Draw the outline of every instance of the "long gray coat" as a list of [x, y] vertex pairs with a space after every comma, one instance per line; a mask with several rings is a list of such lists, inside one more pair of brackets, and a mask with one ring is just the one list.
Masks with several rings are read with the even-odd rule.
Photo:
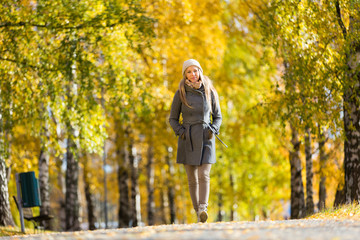
[[[172, 104], [169, 120], [170, 124], [178, 138], [177, 163], [192, 165], [211, 164], [216, 162], [215, 149], [215, 138], [214, 134], [218, 134], [222, 119], [220, 107], [212, 93], [212, 114], [207, 103], [203, 86], [197, 90], [185, 85], [186, 97], [188, 104], [193, 108], [190, 108], [181, 102], [179, 90], [175, 93]], [[181, 112], [183, 120], [182, 125], [179, 121], [180, 114]], [[210, 134], [209, 129], [214, 133], [210, 139], [209, 138]], [[180, 138], [184, 132], [185, 134], [185, 139]], [[213, 118], [211, 123], [210, 114]]]

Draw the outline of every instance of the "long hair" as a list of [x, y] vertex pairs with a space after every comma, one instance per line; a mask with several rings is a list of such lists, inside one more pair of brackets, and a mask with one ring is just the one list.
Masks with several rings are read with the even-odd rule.
[[[205, 90], [205, 97], [211, 112], [212, 112], [212, 94], [215, 101], [218, 101], [218, 96], [217, 92], [214, 87], [210, 78], [206, 76], [199, 70], [199, 75]], [[186, 99], [185, 83], [186, 77], [184, 76], [179, 85], [180, 98], [181, 100], [187, 107], [192, 108], [188, 103]]]

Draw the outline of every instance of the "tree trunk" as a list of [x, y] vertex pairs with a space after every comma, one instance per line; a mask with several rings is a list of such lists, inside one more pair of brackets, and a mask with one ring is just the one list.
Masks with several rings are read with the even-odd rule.
[[[40, 212], [41, 215], [50, 215], [50, 203], [49, 182], [49, 155], [43, 147], [40, 152], [39, 163], [39, 184], [41, 201]], [[52, 229], [51, 222], [52, 221], [43, 221], [42, 224], [43, 225], [45, 229]]]
[[360, 199], [360, 157], [359, 159], [360, 151], [360, 143], [359, 112], [360, 107], [357, 99], [353, 97], [354, 91], [348, 89], [343, 96], [344, 100], [344, 125], [346, 137], [344, 144], [344, 150], [345, 156], [344, 160], [345, 174], [345, 189], [346, 203], [348, 204], [354, 201], [358, 202]]
[[0, 154], [0, 226], [15, 226], [10, 209], [9, 195], [8, 190], [8, 185], [6, 171], [6, 166], [5, 161], [3, 158], [2, 151]]
[[84, 178], [85, 190], [85, 194], [87, 205], [88, 222], [89, 226], [89, 230], [94, 230], [96, 229], [95, 225], [96, 221], [95, 210], [95, 201], [94, 196], [91, 191], [91, 183], [90, 179], [92, 178], [90, 171], [89, 173], [88, 164], [88, 159], [86, 158], [84, 162], [84, 173], [83, 171]]
[[140, 197], [138, 183], [138, 161], [136, 152], [136, 148], [133, 145], [133, 141], [130, 136], [129, 139], [128, 151], [129, 155], [129, 160], [131, 171], [131, 205], [132, 212], [131, 217], [132, 217], [131, 226], [134, 227], [138, 226], [139, 222], [141, 221], [140, 216]]
[[55, 160], [57, 173], [57, 184], [61, 193], [61, 194], [55, 196], [57, 202], [59, 207], [56, 212], [58, 220], [58, 226], [60, 230], [65, 231], [66, 227], [65, 221], [66, 217], [65, 208], [65, 197], [66, 191], [64, 174], [62, 169], [63, 163], [65, 159], [61, 157], [57, 157]]
[[234, 174], [230, 173], [230, 179], [231, 195], [232, 193], [231, 197], [231, 201], [232, 199], [230, 206], [230, 221], [234, 221], [234, 204], [236, 203], [234, 197], [235, 193], [234, 195], [234, 184], [233, 175]]
[[7, 182], [9, 182], [11, 177], [12, 165], [11, 163], [10, 165], [6, 167], [6, 176]]
[[360, 18], [359, 20], [360, 8], [358, 5], [354, 4], [352, 14], [355, 14], [349, 16], [349, 29], [347, 30], [342, 20], [339, 1], [336, 1], [335, 4], [338, 22], [342, 30], [343, 36], [348, 49], [346, 53], [347, 65], [346, 74], [347, 80], [343, 86], [343, 96], [344, 128], [346, 138], [344, 142], [344, 160], [345, 180], [345, 184], [344, 188], [345, 192], [345, 200], [347, 204], [360, 201], [360, 123], [360, 104], [359, 100], [360, 90], [360, 74], [359, 70], [360, 54], [360, 43], [359, 39], [360, 25]]
[[167, 175], [168, 176], [166, 181], [168, 182], [168, 197], [170, 217], [170, 224], [174, 224], [176, 220], [176, 216], [175, 199], [174, 179], [175, 174], [174, 173], [174, 167], [172, 161], [171, 162], [172, 151], [170, 147], [167, 147], [166, 163], [167, 163], [169, 171]]
[[[346, 138], [344, 144], [344, 152], [345, 182], [345, 191], [346, 203], [349, 204], [354, 201], [358, 202], [360, 199], [360, 128], [359, 124], [360, 118], [360, 106], [358, 96], [360, 90], [358, 82], [355, 87], [346, 89], [343, 95], [344, 105], [344, 126]], [[358, 80], [359, 82], [360, 77], [357, 75]]]
[[[163, 187], [161, 188], [160, 189], [160, 200], [161, 204], [160, 209], [160, 214], [161, 224], [167, 224], [166, 213], [166, 207], [168, 204], [166, 197], [166, 194], [164, 190], [164, 187]], [[166, 171], [162, 172], [162, 176], [165, 176], [165, 172]]]
[[129, 196], [129, 189], [128, 184], [129, 178], [128, 169], [123, 166], [119, 166], [118, 171], [118, 180], [120, 197], [119, 202], [119, 210], [118, 214], [119, 228], [129, 227], [130, 226], [131, 216], [130, 205], [131, 207]]
[[147, 171], [147, 183], [148, 197], [147, 201], [148, 225], [154, 225], [155, 223], [155, 212], [154, 191], [154, 168], [153, 164], [154, 160], [154, 149], [152, 139], [150, 139], [147, 156], [148, 160], [147, 167], [146, 165]]
[[65, 202], [66, 224], [66, 228], [65, 226], [66, 231], [75, 231], [80, 230], [79, 217], [79, 213], [78, 190], [78, 181], [79, 169], [78, 162], [76, 158], [73, 153], [75, 150], [75, 144], [71, 138], [71, 134], [67, 140], [66, 160], [67, 162], [66, 173], [66, 193]]
[[223, 213], [223, 196], [221, 192], [219, 192], [218, 195], [218, 210], [217, 221], [219, 222], [223, 221], [224, 214]]
[[129, 162], [127, 148], [126, 141], [121, 141], [118, 134], [117, 135], [116, 143], [117, 147], [117, 156], [119, 160], [118, 165], [118, 180], [119, 194], [120, 196], [119, 200], [118, 223], [119, 228], [129, 227], [131, 219], [131, 209], [130, 211], [131, 205], [129, 195], [129, 175], [128, 171]]
[[[42, 116], [46, 111], [42, 103], [40, 109], [41, 118], [44, 124], [40, 128], [40, 136], [41, 146], [39, 160], [38, 164], [39, 174], [39, 186], [41, 203], [40, 210], [40, 215], [50, 215], [50, 204], [49, 181], [49, 156], [48, 149], [45, 148], [46, 142], [50, 141], [49, 140], [49, 134], [48, 129], [46, 125], [45, 118]], [[53, 230], [52, 221], [42, 221], [41, 225], [46, 229]]]
[[301, 172], [302, 170], [300, 157], [299, 156], [300, 142], [298, 138], [298, 133], [292, 124], [290, 124], [291, 129], [292, 133], [292, 139], [291, 141], [293, 148], [290, 152], [291, 177], [291, 219], [295, 219], [302, 218], [304, 215], [305, 206], [304, 195], [304, 191]]
[[314, 213], [313, 189], [313, 166], [311, 148], [311, 135], [310, 128], [306, 128], [305, 139], [305, 144], [306, 164], [306, 215], [310, 215]]
[[[8, 187], [8, 178], [6, 165], [5, 160], [5, 154], [9, 148], [9, 146], [6, 146], [7, 137], [7, 133], [5, 133], [4, 128], [4, 115], [3, 113], [4, 109], [0, 108], [0, 164], [0, 226], [15, 226], [15, 225], [11, 212], [10, 207]], [[0, 97], [0, 104], [2, 103], [2, 99]], [[0, 107], [2, 107], [2, 105], [0, 105]]]
[[334, 206], [335, 208], [341, 205], [344, 205], [345, 203], [345, 188], [341, 188], [341, 184], [338, 184], [337, 190], [336, 193], [334, 202]]
[[[326, 184], [325, 186], [326, 179], [325, 170], [326, 160], [326, 156], [324, 147], [325, 143], [325, 137], [323, 133], [320, 133], [319, 149], [320, 167], [320, 174], [319, 193], [319, 211], [322, 211], [326, 206]], [[320, 127], [319, 129], [319, 133], [321, 131]]]

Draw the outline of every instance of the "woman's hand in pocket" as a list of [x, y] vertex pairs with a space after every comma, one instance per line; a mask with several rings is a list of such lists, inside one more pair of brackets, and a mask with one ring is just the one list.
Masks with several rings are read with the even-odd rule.
[[208, 130], [208, 139], [212, 139], [213, 137], [213, 133], [209, 128]]
[[184, 140], [185, 140], [186, 136], [185, 138], [185, 134], [184, 132], [181, 136], [181, 139]]

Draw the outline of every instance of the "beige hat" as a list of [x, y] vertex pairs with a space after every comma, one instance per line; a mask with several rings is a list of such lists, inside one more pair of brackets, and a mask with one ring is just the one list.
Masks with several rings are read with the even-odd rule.
[[188, 59], [190, 60], [186, 60], [183, 64], [182, 71], [183, 77], [185, 74], [185, 72], [187, 68], [191, 66], [195, 66], [199, 68], [202, 73], [203, 71], [203, 69], [201, 67], [199, 62], [194, 59]]

